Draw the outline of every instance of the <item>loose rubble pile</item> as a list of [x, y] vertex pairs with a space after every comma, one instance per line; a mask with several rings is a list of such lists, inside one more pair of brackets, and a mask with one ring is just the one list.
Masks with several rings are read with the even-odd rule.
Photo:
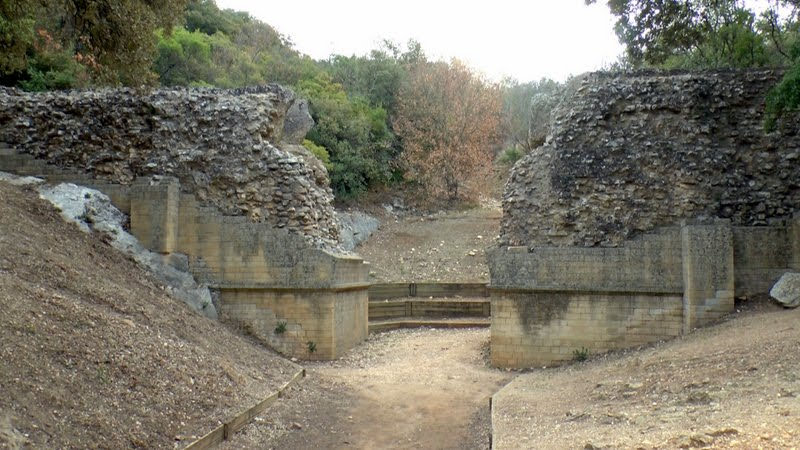
[[585, 76], [573, 92], [567, 94], [555, 112], [548, 141], [516, 164], [506, 185], [503, 202], [504, 214], [500, 244], [519, 246], [618, 246], [626, 239], [661, 226], [678, 224], [682, 219], [727, 218], [735, 225], [765, 225], [774, 219], [787, 218], [800, 211], [800, 122], [797, 115], [786, 117], [775, 132], [766, 135], [763, 126], [764, 101], [767, 91], [781, 79], [781, 72], [767, 70], [731, 71], [705, 72], [638, 72], [623, 74], [594, 73]]
[[142, 92], [126, 89], [32, 93], [0, 88], [0, 140], [16, 149], [64, 167], [79, 168], [104, 181], [126, 184], [141, 176], [168, 175], [178, 178], [183, 189], [194, 194], [205, 204], [216, 206], [224, 215], [248, 215], [253, 221], [266, 223], [305, 236], [310, 243], [320, 247], [332, 247], [338, 243], [338, 228], [332, 204], [333, 196], [325, 173], [305, 162], [307, 155], [284, 150], [282, 146], [298, 144], [313, 123], [304, 104], [290, 91], [276, 84], [236, 90], [201, 89], [164, 89]]
[[344, 212], [346, 211], [337, 211], [337, 218], [340, 225], [340, 235], [342, 248], [348, 251], [352, 251], [361, 243], [365, 241], [377, 230], [380, 225], [380, 221], [376, 218], [370, 215], [360, 211]]

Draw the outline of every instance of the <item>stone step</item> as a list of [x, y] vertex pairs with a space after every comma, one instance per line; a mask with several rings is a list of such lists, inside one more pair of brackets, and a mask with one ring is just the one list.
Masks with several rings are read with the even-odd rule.
[[475, 318], [471, 317], [467, 318], [445, 319], [431, 319], [410, 317], [401, 319], [390, 320], [370, 321], [368, 325], [369, 333], [388, 331], [397, 329], [412, 328], [447, 328], [451, 329], [460, 328], [488, 328], [491, 324], [490, 318]]

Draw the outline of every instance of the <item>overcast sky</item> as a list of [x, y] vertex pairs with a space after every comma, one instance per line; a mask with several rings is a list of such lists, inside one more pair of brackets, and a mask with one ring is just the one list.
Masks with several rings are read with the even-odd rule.
[[381, 1], [349, 0], [264, 1], [244, 0], [217, 0], [219, 7], [247, 11], [291, 38], [298, 50], [316, 59], [326, 59], [330, 54], [361, 55], [376, 47], [385, 38], [404, 44], [411, 38], [419, 41], [429, 57], [446, 59], [456, 57], [496, 80], [508, 74], [521, 82], [548, 77], [558, 80], [612, 63], [623, 50], [612, 30], [614, 21], [603, 1], [591, 6], [584, 5], [584, 0], [468, 1], [406, 0]]

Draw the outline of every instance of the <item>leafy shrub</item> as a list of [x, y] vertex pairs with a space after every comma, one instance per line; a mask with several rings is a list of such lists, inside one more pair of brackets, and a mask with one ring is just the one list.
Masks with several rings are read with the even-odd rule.
[[35, 45], [36, 53], [27, 60], [28, 65], [27, 69], [28, 79], [20, 82], [22, 89], [29, 91], [41, 91], [57, 89], [68, 89], [83, 86], [88, 82], [88, 72], [86, 66], [77, 61], [86, 59], [87, 63], [91, 63], [91, 59], [81, 54], [74, 55], [71, 49], [64, 48], [50, 36], [46, 30], [38, 30]]
[[512, 146], [505, 149], [500, 155], [498, 159], [498, 162], [505, 165], [512, 165], [524, 155], [521, 150], [515, 146]]
[[361, 98], [350, 98], [339, 83], [334, 83], [327, 74], [321, 73], [313, 78], [304, 80], [298, 84], [297, 89], [301, 95], [309, 100], [311, 107], [311, 112], [316, 124], [308, 134], [308, 140], [327, 151], [330, 163], [329, 168], [332, 189], [339, 199], [351, 199], [363, 194], [371, 185], [387, 183], [390, 178], [392, 167], [394, 137], [387, 125], [387, 113], [383, 108], [370, 106], [367, 101]]
[[589, 356], [589, 350], [584, 347], [579, 348], [581, 349], [577, 349], [573, 351], [573, 360], [577, 361], [578, 362], [582, 362], [587, 360]]
[[276, 335], [280, 335], [286, 332], [287, 330], [287, 322], [285, 321], [279, 321], [274, 331]]
[[304, 138], [303, 146], [309, 150], [313, 154], [321, 161], [329, 171], [331, 169], [330, 156], [324, 146], [318, 145], [312, 141]]
[[766, 105], [764, 127], [767, 132], [771, 132], [776, 128], [778, 119], [782, 117], [788, 111], [796, 110], [800, 104], [800, 58], [796, 63], [786, 72], [781, 82], [769, 91], [766, 101]]

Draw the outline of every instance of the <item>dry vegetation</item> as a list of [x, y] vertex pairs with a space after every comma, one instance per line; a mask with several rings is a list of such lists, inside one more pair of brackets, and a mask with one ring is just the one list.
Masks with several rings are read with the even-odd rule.
[[227, 330], [224, 326], [190, 312], [185, 305], [172, 298], [142, 269], [97, 237], [81, 233], [76, 226], [64, 223], [57, 211], [31, 191], [0, 184], [0, 325], [0, 447], [16, 447], [22, 440], [37, 448], [82, 448], [171, 447], [196, 435], [210, 431], [218, 421], [268, 395], [297, 371], [294, 365], [260, 346]]

